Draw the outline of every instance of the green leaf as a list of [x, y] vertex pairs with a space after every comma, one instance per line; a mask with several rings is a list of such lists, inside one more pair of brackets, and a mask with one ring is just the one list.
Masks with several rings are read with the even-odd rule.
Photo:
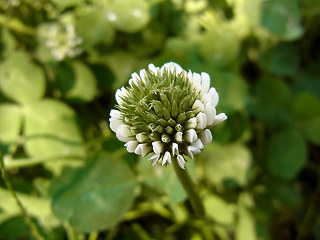
[[116, 81], [112, 88], [116, 89], [119, 88], [127, 83], [133, 70], [133, 66], [136, 64], [137, 60], [134, 55], [131, 54], [123, 51], [116, 51], [106, 57], [105, 61], [108, 65], [114, 75], [116, 79]]
[[29, 230], [22, 216], [16, 216], [7, 220], [0, 225], [0, 238], [3, 239], [9, 239], [7, 240], [16, 239], [22, 239], [27, 236], [30, 238], [32, 237], [28, 235]]
[[13, 53], [14, 53], [17, 46], [17, 44], [16, 40], [9, 30], [5, 28], [3, 28], [2, 33], [2, 39], [4, 47], [4, 56], [9, 56]]
[[36, 101], [42, 98], [45, 92], [45, 77], [42, 69], [35, 64], [31, 61], [28, 55], [22, 52], [15, 52], [10, 54], [8, 58], [0, 66], [0, 87], [3, 94], [14, 101], [24, 104]]
[[300, 0], [299, 3], [303, 6], [315, 8], [320, 7], [320, 2], [317, 0]]
[[105, 10], [101, 9], [96, 9], [85, 14], [81, 16], [77, 20], [75, 24], [77, 35], [81, 37], [83, 41], [83, 47], [88, 50], [98, 43], [104, 43], [108, 45], [112, 43], [114, 38], [115, 32], [112, 26], [107, 17]]
[[67, 99], [78, 102], [91, 101], [95, 96], [97, 92], [97, 85], [95, 77], [89, 68], [80, 62], [75, 61], [69, 66], [64, 66], [60, 71], [58, 75], [58, 81], [63, 94]]
[[79, 5], [84, 1], [82, 0], [53, 0], [53, 2], [58, 8], [62, 10], [69, 7], [73, 7]]
[[316, 95], [319, 99], [320, 97], [320, 82], [318, 77], [320, 74], [320, 70], [319, 66], [320, 62], [320, 58], [318, 61], [312, 61], [305, 69], [298, 73], [297, 80], [293, 85], [293, 91], [295, 94], [299, 94], [306, 91]]
[[149, 9], [150, 7], [148, 2], [144, 0], [133, 0], [129, 1], [123, 0], [115, 0], [110, 3], [110, 8], [107, 14], [108, 18], [115, 26], [118, 29], [125, 32], [130, 33], [136, 32], [142, 30], [148, 23], [150, 19], [150, 14]]
[[252, 161], [252, 157], [250, 152], [244, 145], [240, 144], [220, 145], [213, 143], [206, 146], [203, 153], [203, 157], [207, 159], [206, 164], [206, 176], [211, 183], [215, 185], [230, 187], [236, 185], [244, 186], [247, 184], [248, 180], [249, 169]]
[[239, 14], [240, 11], [240, 13], [243, 12], [248, 20], [253, 26], [257, 26], [260, 24], [261, 14], [261, 3], [263, 3], [259, 0], [245, 0], [243, 1], [238, 1], [239, 3], [238, 9], [237, 9]]
[[224, 100], [219, 102], [218, 107], [223, 112], [230, 114], [236, 111], [243, 110], [246, 104], [248, 91], [247, 90], [247, 85], [243, 78], [239, 75], [232, 72], [215, 72], [211, 74], [211, 83], [217, 90], [219, 94], [219, 98]]
[[298, 124], [298, 126], [307, 140], [316, 145], [320, 145], [320, 99], [314, 95], [308, 92], [304, 92], [299, 95], [294, 99], [293, 104], [292, 110]]
[[217, 67], [222, 67], [227, 65], [234, 61], [238, 54], [240, 46], [240, 41], [237, 36], [237, 35], [232, 28], [224, 25], [219, 26], [208, 31], [202, 36], [200, 44], [200, 48], [199, 50], [201, 54], [205, 59], [206, 61], [211, 63]]
[[168, 60], [177, 62], [182, 66], [187, 66], [196, 62], [198, 57], [197, 48], [196, 43], [191, 41], [186, 41], [186, 39], [182, 38], [171, 38], [166, 41], [165, 49], [162, 52], [161, 56], [156, 60], [155, 64], [160, 66], [164, 63], [168, 61]]
[[277, 204], [277, 206], [280, 206], [279, 202], [280, 203], [284, 206], [294, 207], [298, 207], [300, 205], [302, 201], [302, 197], [300, 192], [298, 188], [291, 183], [272, 181], [267, 186], [267, 191], [272, 195], [273, 201], [273, 202]]
[[24, 134], [26, 138], [26, 142], [25, 147], [27, 152], [30, 156], [41, 157], [49, 157], [63, 155], [71, 155], [82, 156], [84, 153], [84, 149], [82, 135], [78, 125], [76, 116], [73, 110], [68, 106], [62, 102], [51, 99], [47, 99], [28, 105], [25, 109], [25, 121]]
[[132, 205], [134, 198], [134, 194], [137, 184], [135, 177], [129, 167], [121, 159], [113, 157], [104, 152], [95, 155], [89, 159], [87, 166], [82, 168], [68, 169], [62, 173], [61, 177], [52, 182], [51, 188], [53, 193], [52, 208], [55, 215], [62, 221], [69, 221], [72, 226], [77, 229], [86, 232], [96, 231], [110, 228], [119, 222]]
[[[246, 112], [242, 111], [243, 112], [236, 112], [232, 114], [228, 114], [228, 119], [221, 124], [218, 125], [214, 127], [213, 131], [214, 137], [214, 141], [218, 143], [225, 144], [227, 144], [231, 142], [244, 143], [248, 141], [251, 137], [251, 123], [248, 117]], [[220, 112], [219, 109], [218, 112]]]
[[289, 44], [281, 43], [270, 49], [263, 54], [261, 56], [260, 61], [262, 65], [263, 66], [270, 72], [280, 76], [293, 76], [297, 71], [298, 66], [299, 62], [299, 54], [298, 49], [295, 45]]
[[22, 109], [18, 106], [14, 104], [0, 104], [0, 144], [4, 144], [2, 143], [8, 144], [16, 142], [20, 132], [22, 123]]
[[262, 10], [261, 25], [280, 38], [284, 40], [295, 40], [299, 38], [303, 33], [303, 28], [300, 21], [300, 13], [298, 5], [296, 0], [283, 0], [281, 1], [275, 0], [262, 1]]
[[205, 209], [207, 216], [211, 218], [215, 221], [221, 224], [228, 225], [232, 225], [234, 222], [234, 211], [231, 205], [230, 205], [225, 201], [217, 195], [212, 194], [207, 196], [206, 196], [203, 201]]
[[114, 84], [115, 78], [111, 70], [106, 64], [101, 64], [98, 63], [94, 64], [90, 64], [90, 69], [92, 69], [92, 71], [97, 81], [97, 87], [100, 91], [103, 90], [112, 90], [112, 85]]
[[4, 103], [5, 104], [0, 104], [0, 150], [4, 154], [8, 153], [9, 152], [14, 152], [16, 149], [18, 141], [18, 138], [20, 134], [22, 123], [22, 108], [14, 104]]
[[250, 109], [255, 116], [261, 121], [271, 126], [278, 126], [285, 125], [291, 122], [291, 119], [288, 111], [291, 101], [291, 95], [290, 91], [288, 87], [282, 80], [275, 78], [270, 78], [264, 77], [259, 80], [255, 89], [255, 95]]
[[[30, 216], [35, 217], [40, 220], [41, 224], [48, 226], [58, 226], [58, 220], [54, 216], [51, 210], [50, 205], [50, 201], [49, 199], [32, 196], [24, 194], [17, 193], [18, 198], [22, 203], [26, 210]], [[21, 214], [21, 211], [15, 200], [13, 198], [12, 194], [8, 191], [0, 188], [0, 207], [5, 213], [14, 214]]]
[[280, 131], [273, 136], [270, 140], [268, 145], [267, 158], [267, 165], [270, 171], [273, 175], [281, 178], [287, 180], [294, 178], [302, 168], [306, 162], [307, 152], [306, 145], [302, 136], [296, 129], [292, 128], [288, 128]]
[[311, 93], [307, 92], [304, 92], [300, 94], [293, 100], [292, 109], [293, 115], [299, 120], [304, 121], [317, 116], [320, 114], [320, 100], [318, 97]]
[[[140, 159], [139, 164], [139, 171], [144, 183], [151, 187], [155, 188], [159, 191], [163, 192], [169, 197], [171, 201], [176, 202], [181, 202], [185, 200], [187, 196], [174, 171], [171, 165], [166, 166], [162, 166], [158, 164], [152, 167], [150, 160], [149, 162], [147, 157]], [[194, 169], [193, 161], [189, 161], [186, 167], [189, 174], [193, 175]]]

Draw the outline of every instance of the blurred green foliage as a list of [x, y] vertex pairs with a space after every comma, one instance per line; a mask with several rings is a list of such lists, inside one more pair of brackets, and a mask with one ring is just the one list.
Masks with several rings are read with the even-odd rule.
[[[27, 212], [37, 225], [41, 234], [47, 239], [181, 239], [257, 240], [280, 239], [287, 240], [320, 239], [320, 65], [320, 1], [314, 0], [133, 0], [1, 0], [0, 8], [0, 148], [5, 166], [11, 182]], [[174, 60], [187, 70], [208, 72], [220, 96], [218, 111], [228, 114], [228, 120], [213, 130], [214, 140], [197, 158], [187, 163], [188, 170], [196, 181], [207, 212], [204, 222], [194, 217], [186, 196], [170, 167], [152, 167], [148, 161], [127, 152], [108, 127], [108, 112], [115, 104], [114, 91], [122, 85], [126, 85], [131, 73], [145, 67], [150, 63], [160, 65]], [[31, 231], [23, 219], [21, 212], [5, 183], [0, 180], [0, 239], [32, 239]]]

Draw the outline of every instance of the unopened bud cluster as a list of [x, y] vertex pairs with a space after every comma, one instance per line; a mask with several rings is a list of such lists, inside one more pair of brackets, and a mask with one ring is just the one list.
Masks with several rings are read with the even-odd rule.
[[116, 92], [117, 110], [112, 109], [110, 113], [110, 127], [115, 132], [118, 139], [126, 143], [127, 150], [142, 156], [152, 153], [149, 159], [153, 165], [160, 161], [162, 165], [169, 164], [176, 160], [181, 168], [185, 168], [185, 156], [192, 158], [202, 150], [204, 146], [212, 141], [212, 135], [209, 129], [227, 118], [224, 113], [216, 115], [216, 108], [219, 98], [215, 88], [210, 87], [210, 78], [208, 74], [204, 72], [200, 74], [185, 71], [176, 63], [171, 62], [164, 65], [160, 68], [150, 64], [147, 70], [143, 69], [139, 74], [133, 73], [127, 88], [123, 87]]

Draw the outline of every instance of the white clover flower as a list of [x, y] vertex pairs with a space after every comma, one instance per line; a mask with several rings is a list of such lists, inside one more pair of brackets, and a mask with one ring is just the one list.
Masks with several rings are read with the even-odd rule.
[[118, 139], [124, 142], [128, 152], [133, 152], [143, 157], [152, 152], [150, 159], [154, 165], [161, 160], [162, 165], [169, 164], [176, 160], [181, 168], [185, 169], [185, 160], [184, 156], [188, 156], [193, 159], [196, 154], [200, 153], [204, 146], [212, 141], [212, 135], [209, 129], [228, 118], [224, 113], [216, 114], [216, 106], [219, 99], [217, 91], [212, 86], [210, 89], [210, 78], [208, 74], [204, 72], [200, 74], [185, 71], [176, 63], [170, 62], [165, 64], [160, 68], [150, 64], [147, 69], [141, 70], [139, 74], [133, 73], [128, 87], [123, 87], [116, 92], [117, 110], [112, 109], [110, 113], [110, 128], [115, 132]]
[[82, 49], [81, 50], [80, 45], [83, 39], [76, 35], [75, 29], [72, 24], [65, 24], [61, 25], [61, 24], [56, 23], [45, 27], [40, 30], [40, 35], [47, 48], [48, 48], [51, 55], [54, 60], [59, 61], [63, 60], [68, 57], [71, 58], [75, 57], [81, 53]]

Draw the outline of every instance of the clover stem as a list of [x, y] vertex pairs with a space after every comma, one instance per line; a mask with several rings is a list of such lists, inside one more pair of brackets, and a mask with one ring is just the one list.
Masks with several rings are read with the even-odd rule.
[[14, 190], [12, 185], [7, 174], [6, 169], [5, 171], [4, 159], [3, 159], [1, 151], [0, 152], [0, 168], [2, 177], [6, 186], [13, 197], [17, 205], [18, 206], [25, 221], [25, 222], [29, 228], [34, 239], [39, 240], [45, 240], [45, 238], [40, 232], [37, 226], [33, 221], [32, 219], [28, 214], [24, 206], [20, 200], [18, 196]]
[[[301, 240], [306, 238], [311, 227], [312, 227], [318, 212], [319, 211], [318, 204], [320, 201], [320, 179], [317, 181], [319, 181], [317, 186], [315, 190], [310, 204], [309, 205], [304, 218], [300, 227], [296, 240]], [[320, 176], [320, 172], [318, 174], [319, 178]]]
[[202, 202], [196, 190], [196, 187], [194, 183], [188, 173], [187, 170], [182, 169], [178, 164], [176, 159], [174, 159], [173, 162], [173, 167], [178, 178], [184, 189], [187, 194], [191, 204], [196, 214], [200, 216], [200, 217], [204, 217], [205, 213], [204, 207]]

